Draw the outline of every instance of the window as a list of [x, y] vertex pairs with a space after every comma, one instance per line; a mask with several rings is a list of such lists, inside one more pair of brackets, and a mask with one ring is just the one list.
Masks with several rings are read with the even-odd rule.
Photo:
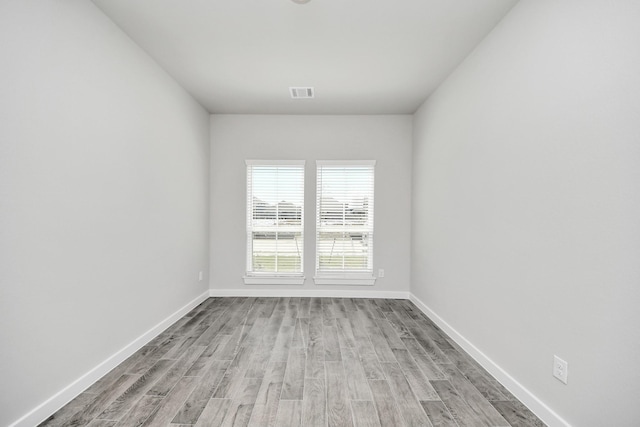
[[373, 272], [374, 198], [374, 171], [375, 161], [317, 161], [316, 242], [316, 284], [351, 284], [368, 285], [374, 283]]
[[265, 161], [247, 160], [247, 274], [244, 279], [246, 284], [302, 284], [304, 280], [303, 275], [304, 179], [304, 161]]

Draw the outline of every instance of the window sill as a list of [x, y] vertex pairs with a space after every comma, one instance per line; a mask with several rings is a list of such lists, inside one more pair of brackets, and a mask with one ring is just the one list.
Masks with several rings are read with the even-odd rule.
[[366, 277], [352, 277], [344, 276], [340, 277], [332, 276], [317, 276], [313, 278], [316, 285], [336, 285], [359, 286], [372, 286], [375, 284], [376, 278], [372, 276]]
[[305, 280], [305, 276], [244, 276], [243, 279], [245, 285], [303, 285]]

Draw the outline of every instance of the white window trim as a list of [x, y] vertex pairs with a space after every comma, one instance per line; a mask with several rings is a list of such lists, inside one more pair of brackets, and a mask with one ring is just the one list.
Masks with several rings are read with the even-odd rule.
[[305, 277], [296, 275], [287, 276], [265, 275], [260, 276], [256, 275], [254, 276], [244, 276], [243, 279], [245, 285], [303, 285], [305, 281]]
[[[242, 278], [245, 285], [303, 285], [305, 281], [304, 271], [300, 273], [284, 274], [280, 273], [278, 274], [262, 273], [246, 272]], [[276, 166], [280, 165], [285, 166], [306, 166], [306, 160], [267, 160], [245, 159], [245, 166]], [[304, 265], [304, 259], [301, 259], [302, 265]], [[302, 227], [304, 234], [304, 221]]]
[[315, 285], [335, 285], [358, 286], [372, 286], [375, 284], [376, 278], [372, 276], [368, 275], [362, 275], [362, 277], [357, 277], [353, 275], [336, 276], [324, 275], [313, 277]]
[[[316, 266], [316, 274], [313, 278], [315, 285], [335, 285], [358, 286], [374, 286], [376, 278], [373, 274], [356, 272], [352, 273], [346, 272], [326, 273], [318, 273]], [[317, 172], [318, 166], [376, 166], [376, 160], [316, 160], [316, 180], [318, 179]], [[316, 201], [316, 215], [318, 215], [317, 211], [318, 207]], [[313, 256], [317, 258], [317, 252]], [[317, 234], [317, 228], [314, 233]], [[316, 220], [316, 228], [317, 226], [317, 218]], [[315, 250], [317, 251], [317, 243]], [[316, 192], [316, 198], [318, 197]]]
[[316, 160], [316, 166], [376, 166], [376, 160]]
[[260, 166], [276, 166], [280, 165], [284, 166], [299, 165], [304, 166], [307, 162], [304, 160], [262, 160], [248, 159], [244, 161], [247, 166], [251, 165], [251, 166], [255, 165]]

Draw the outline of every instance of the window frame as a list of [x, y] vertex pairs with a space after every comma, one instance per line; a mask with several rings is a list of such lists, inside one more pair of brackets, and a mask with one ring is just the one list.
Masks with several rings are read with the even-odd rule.
[[[245, 274], [243, 278], [244, 283], [250, 285], [262, 284], [265, 285], [303, 285], [305, 280], [304, 273], [304, 214], [305, 192], [305, 160], [245, 160], [245, 179], [246, 199], [245, 214], [246, 220]], [[299, 248], [300, 254], [300, 271], [293, 272], [289, 273], [285, 272], [257, 271], [252, 270], [254, 253], [253, 244], [253, 233], [255, 229], [253, 225], [253, 204], [254, 186], [250, 176], [254, 167], [293, 167], [300, 167], [302, 178], [300, 185], [302, 200], [300, 215], [300, 227], [294, 231], [300, 233], [301, 239], [301, 243]]]
[[[316, 211], [315, 234], [315, 270], [314, 283], [317, 285], [353, 285], [370, 286], [375, 284], [376, 279], [374, 275], [373, 258], [374, 254], [373, 249], [373, 241], [375, 230], [374, 218], [375, 202], [375, 172], [376, 160], [316, 160], [316, 200], [315, 207]], [[343, 270], [329, 271], [320, 269], [320, 257], [322, 253], [320, 246], [320, 234], [323, 229], [321, 218], [322, 212], [322, 181], [321, 174], [324, 167], [330, 168], [367, 167], [371, 167], [371, 190], [370, 199], [367, 200], [367, 221], [370, 228], [368, 231], [368, 241], [367, 262], [368, 270], [364, 271]]]

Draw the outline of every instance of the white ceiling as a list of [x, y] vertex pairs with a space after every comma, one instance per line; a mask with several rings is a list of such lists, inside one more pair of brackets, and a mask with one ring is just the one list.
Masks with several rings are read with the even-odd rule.
[[[518, 0], [312, 0], [307, 4], [301, 5], [288, 0], [92, 0], [100, 8], [212, 113], [347, 114], [380, 114], [413, 113], [428, 96], [492, 29]], [[289, 86], [314, 86], [316, 95], [314, 99], [291, 100]]]

